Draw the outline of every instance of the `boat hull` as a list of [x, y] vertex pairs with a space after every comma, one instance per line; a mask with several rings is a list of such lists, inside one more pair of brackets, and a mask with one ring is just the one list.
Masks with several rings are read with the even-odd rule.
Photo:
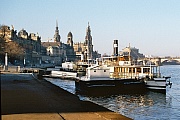
[[80, 94], [97, 95], [101, 95], [118, 94], [142, 94], [147, 92], [147, 90], [143, 81], [138, 81], [134, 79], [119, 79], [117, 80], [93, 80], [87, 81], [79, 80], [75, 81], [76, 92], [80, 93]]
[[145, 84], [147, 88], [148, 89], [152, 91], [158, 92], [166, 94], [166, 78], [158, 78], [154, 79], [149, 79], [145, 81]]

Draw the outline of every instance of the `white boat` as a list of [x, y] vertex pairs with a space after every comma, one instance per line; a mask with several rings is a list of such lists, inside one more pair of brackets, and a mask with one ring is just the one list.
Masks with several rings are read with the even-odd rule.
[[127, 93], [132, 93], [130, 94], [136, 93], [140, 93], [145, 92], [145, 87], [144, 82], [136, 79], [130, 79], [132, 78], [126, 79], [122, 79], [110, 78], [110, 68], [104, 65], [100, 66], [101, 65], [96, 65], [94, 66], [88, 67], [86, 70], [86, 75], [81, 77], [80, 78], [79, 80], [75, 81], [76, 90], [79, 91], [84, 92], [90, 94], [92, 93], [94, 95], [98, 93], [103, 94], [110, 94]]
[[143, 79], [145, 82], [146, 87], [151, 90], [159, 92], [166, 93], [166, 87], [169, 86], [171, 87], [172, 83], [170, 82], [170, 78], [172, 77], [167, 77], [161, 76], [160, 70], [160, 66], [153, 65], [149, 65], [149, 66], [145, 68], [149, 71], [144, 74], [142, 74], [141, 79]]
[[102, 63], [109, 65], [110, 69], [110, 78], [123, 79], [134, 79], [143, 80], [145, 84], [146, 87], [150, 90], [158, 91], [159, 92], [166, 93], [166, 88], [169, 84], [171, 88], [172, 83], [170, 81], [170, 77], [162, 77], [160, 71], [160, 66], [148, 64], [146, 64], [142, 61], [130, 61], [129, 56], [112, 56], [114, 57], [104, 58], [104, 59]]
[[55, 68], [47, 68], [46, 72], [49, 74], [45, 75], [43, 76], [45, 77], [51, 77], [55, 78], [68, 79], [78, 79], [78, 75], [76, 70], [73, 68], [75, 68], [75, 64], [74, 64], [70, 62], [66, 62], [62, 64], [62, 67], [58, 66], [55, 66]]
[[86, 75], [81, 77], [80, 80], [86, 81], [99, 80], [110, 80], [109, 73], [110, 73], [110, 69], [105, 66], [93, 65], [95, 66], [91, 66], [86, 69]]
[[76, 72], [62, 71], [58, 71], [52, 70], [51, 73], [51, 75], [49, 76], [54, 77], [67, 78], [76, 78], [77, 77], [77, 73]]

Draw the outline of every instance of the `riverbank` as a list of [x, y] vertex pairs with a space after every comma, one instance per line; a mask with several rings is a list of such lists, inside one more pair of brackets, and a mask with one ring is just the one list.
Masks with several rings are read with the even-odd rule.
[[4, 120], [14, 120], [12, 119], [20, 120], [24, 119], [53, 120], [92, 120], [96, 119], [97, 120], [110, 120], [117, 119], [126, 120], [131, 119], [117, 113], [111, 111], [105, 108], [90, 102], [86, 101], [82, 101], [76, 96], [50, 83], [44, 80], [39, 80], [35, 79], [30, 73], [24, 74], [25, 73], [20, 74], [2, 73], [0, 77], [1, 77], [1, 119]]

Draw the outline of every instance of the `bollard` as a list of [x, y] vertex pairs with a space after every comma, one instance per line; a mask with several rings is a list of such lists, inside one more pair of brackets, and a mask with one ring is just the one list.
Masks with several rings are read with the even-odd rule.
[[20, 66], [17, 66], [16, 71], [16, 72], [20, 72]]
[[44, 70], [39, 70], [38, 75], [37, 74], [38, 79], [42, 79], [44, 74]]

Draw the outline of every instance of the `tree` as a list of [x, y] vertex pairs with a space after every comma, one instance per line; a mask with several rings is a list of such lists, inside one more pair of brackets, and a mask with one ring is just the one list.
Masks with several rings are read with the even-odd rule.
[[3, 54], [4, 49], [6, 40], [5, 36], [6, 34], [7, 27], [4, 25], [0, 25], [0, 55]]
[[24, 48], [20, 46], [20, 45], [13, 41], [10, 42], [6, 43], [5, 46], [5, 52], [7, 52], [9, 57], [9, 61], [13, 64], [15, 60], [23, 60], [25, 52], [24, 54]]
[[8, 58], [9, 62], [11, 62], [13, 64], [15, 60], [22, 60], [24, 56], [25, 53], [23, 52], [25, 51], [24, 48], [14, 41], [9, 38], [8, 37], [9, 32], [11, 32], [8, 26], [2, 25], [0, 27], [0, 58], [1, 56], [0, 62], [3, 62], [4, 64], [4, 57], [6, 52], [8, 54]]
[[5, 41], [1, 36], [0, 39], [0, 54], [3, 54], [4, 49], [5, 45]]
[[5, 45], [5, 41], [1, 36], [0, 38], [0, 64], [3, 63], [4, 59], [4, 53]]

